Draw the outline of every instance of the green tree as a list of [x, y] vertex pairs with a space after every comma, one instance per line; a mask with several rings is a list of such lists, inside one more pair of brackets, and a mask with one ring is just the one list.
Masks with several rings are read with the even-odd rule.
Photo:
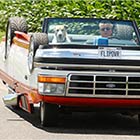
[[28, 24], [29, 30], [30, 31], [32, 32], [41, 31], [41, 25], [44, 18], [45, 17], [84, 17], [105, 18], [118, 19], [131, 20], [135, 20], [138, 24], [140, 27], [140, 13], [139, 15], [140, 7], [140, 1], [138, 0], [10, 0], [4, 1], [6, 0], [0, 0], [0, 18], [1, 20], [0, 25], [0, 29], [1, 31], [5, 31], [6, 24], [9, 17], [14, 16], [21, 16], [26, 18]]

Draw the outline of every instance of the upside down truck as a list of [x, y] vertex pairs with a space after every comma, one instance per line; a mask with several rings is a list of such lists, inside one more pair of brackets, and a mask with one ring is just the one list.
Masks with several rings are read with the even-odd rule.
[[[7, 24], [6, 35], [3, 39], [0, 45], [0, 78], [7, 87], [9, 92], [3, 98], [4, 104], [21, 108], [31, 113], [32, 113], [35, 104], [40, 104], [40, 121], [43, 126], [47, 126], [56, 125], [60, 111], [100, 111], [104, 110], [117, 111], [121, 113], [130, 112], [134, 114], [138, 114], [140, 120], [140, 41], [140, 34], [135, 21], [121, 20], [96, 19], [92, 18], [45, 18], [42, 27], [42, 33], [28, 33], [27, 28], [27, 24], [24, 18], [18, 17], [13, 17], [9, 19]], [[108, 24], [108, 22], [112, 24], [112, 35], [108, 37], [102, 37], [100, 34], [99, 24], [100, 22]], [[101, 31], [107, 31], [111, 29], [107, 28]], [[59, 25], [59, 29], [55, 28]], [[66, 35], [69, 40], [67, 42]]]

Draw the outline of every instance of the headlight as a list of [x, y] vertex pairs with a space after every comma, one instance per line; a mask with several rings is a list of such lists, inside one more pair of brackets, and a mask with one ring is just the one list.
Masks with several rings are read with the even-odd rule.
[[65, 88], [64, 84], [59, 84], [45, 83], [38, 83], [38, 89], [41, 94], [63, 94], [64, 92], [64, 88]]
[[59, 94], [64, 94], [65, 88], [65, 84], [66, 78], [62, 77], [50, 77], [42, 75], [39, 75], [38, 78], [38, 89], [40, 94], [47, 95], [48, 93], [48, 95], [52, 94], [56, 94], [61, 95]]

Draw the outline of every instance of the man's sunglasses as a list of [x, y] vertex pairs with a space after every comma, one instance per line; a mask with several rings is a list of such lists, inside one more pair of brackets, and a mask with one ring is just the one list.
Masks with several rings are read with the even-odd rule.
[[112, 29], [108, 27], [104, 28], [99, 29], [102, 31], [108, 31]]

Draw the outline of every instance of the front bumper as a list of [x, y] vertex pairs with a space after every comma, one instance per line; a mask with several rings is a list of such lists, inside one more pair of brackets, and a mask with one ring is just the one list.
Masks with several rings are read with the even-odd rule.
[[119, 99], [105, 98], [89, 98], [73, 97], [68, 97], [52, 96], [43, 96], [42, 98], [44, 102], [65, 106], [81, 107], [85, 107], [102, 108], [140, 108], [140, 99], [123, 99], [117, 98]]

